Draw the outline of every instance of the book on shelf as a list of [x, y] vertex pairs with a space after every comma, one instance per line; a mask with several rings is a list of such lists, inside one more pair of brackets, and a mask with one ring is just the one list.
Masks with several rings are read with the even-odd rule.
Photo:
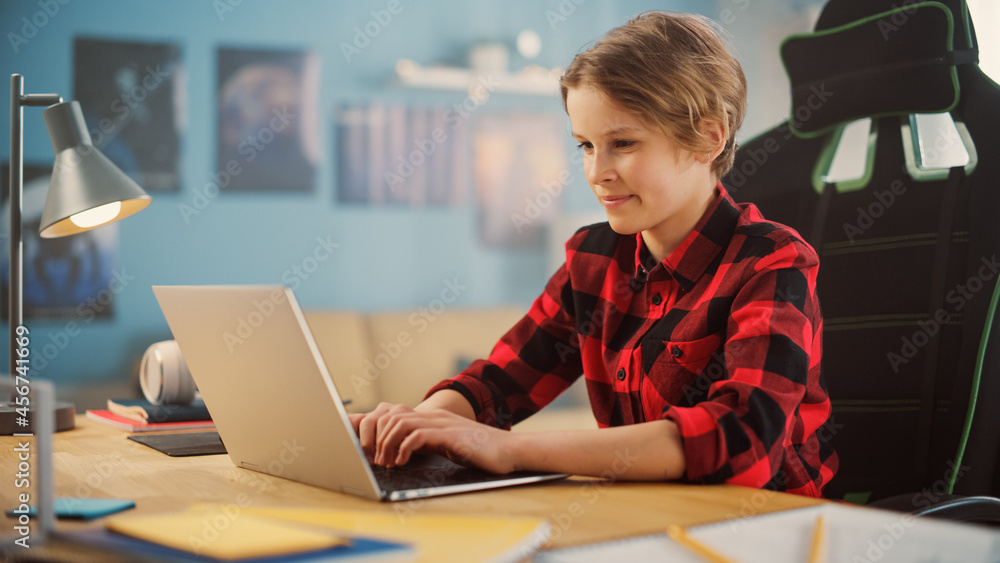
[[159, 405], [144, 399], [107, 399], [107, 410], [117, 415], [139, 421], [152, 423], [198, 421], [212, 420], [209, 412], [203, 401], [199, 399], [187, 405]]
[[86, 417], [98, 423], [130, 432], [145, 432], [188, 429], [215, 429], [214, 421], [209, 420], [203, 420], [153, 423], [138, 421], [118, 415], [107, 410], [86, 410]]

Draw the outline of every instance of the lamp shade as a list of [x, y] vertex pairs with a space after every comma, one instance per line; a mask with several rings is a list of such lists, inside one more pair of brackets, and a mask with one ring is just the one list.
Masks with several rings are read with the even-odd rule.
[[50, 185], [40, 224], [40, 237], [51, 238], [72, 235], [134, 214], [149, 205], [151, 198], [135, 182], [119, 169], [93, 145], [79, 103], [71, 101], [52, 105], [42, 112], [56, 156]]

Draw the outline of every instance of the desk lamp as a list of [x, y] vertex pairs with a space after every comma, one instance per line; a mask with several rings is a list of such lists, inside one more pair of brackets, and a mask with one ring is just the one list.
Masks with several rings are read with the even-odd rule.
[[[16, 330], [22, 323], [22, 258], [21, 223], [23, 181], [22, 136], [22, 107], [27, 106], [49, 106], [42, 113], [56, 157], [50, 184], [40, 224], [40, 237], [53, 238], [77, 234], [123, 218], [142, 210], [151, 202], [151, 197], [94, 147], [78, 101], [65, 102], [56, 94], [23, 94], [23, 77], [13, 73], [11, 80], [10, 171], [9, 349], [9, 368], [12, 379], [27, 366], [30, 381], [31, 355], [19, 359]], [[15, 403], [0, 403], [0, 434], [7, 435], [30, 430], [19, 425]], [[68, 430], [75, 426], [75, 409], [71, 403], [59, 402], [56, 406], [56, 430]]]

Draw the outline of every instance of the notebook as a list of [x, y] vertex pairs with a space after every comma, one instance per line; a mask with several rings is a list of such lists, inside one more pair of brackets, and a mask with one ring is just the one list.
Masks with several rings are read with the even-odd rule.
[[[727, 559], [737, 563], [801, 563], [809, 560], [812, 536], [819, 516], [824, 517], [827, 539], [822, 553], [828, 563], [910, 563], [914, 562], [943, 563], [1000, 563], [1000, 531], [985, 527], [927, 517], [834, 503], [820, 505], [754, 516], [687, 528], [688, 535]], [[670, 561], [676, 563], [703, 563], [705, 559], [671, 539], [663, 533], [587, 545], [570, 547], [539, 553], [533, 560], [537, 563], [605, 563], [609, 561]]]
[[282, 286], [153, 286], [154, 293], [233, 462], [240, 467], [381, 501], [393, 501], [519, 485], [563, 478], [564, 474], [522, 472], [499, 476], [459, 465], [441, 456], [424, 454], [405, 466], [391, 469], [375, 467], [365, 457], [336, 387], [291, 290]]

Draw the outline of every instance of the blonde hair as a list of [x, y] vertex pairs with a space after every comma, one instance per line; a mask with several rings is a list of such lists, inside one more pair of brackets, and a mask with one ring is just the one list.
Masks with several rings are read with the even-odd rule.
[[717, 27], [707, 18], [697, 15], [663, 12], [645, 12], [609, 32], [591, 48], [577, 55], [559, 81], [564, 104], [569, 90], [586, 84], [604, 93], [619, 107], [636, 115], [652, 126], [661, 128], [680, 148], [696, 154], [710, 153], [718, 144], [703, 128], [707, 120], [722, 124], [725, 147], [712, 164], [712, 171], [721, 179], [732, 167], [736, 150], [735, 134], [741, 125], [746, 111], [746, 81], [741, 67], [715, 31]]

